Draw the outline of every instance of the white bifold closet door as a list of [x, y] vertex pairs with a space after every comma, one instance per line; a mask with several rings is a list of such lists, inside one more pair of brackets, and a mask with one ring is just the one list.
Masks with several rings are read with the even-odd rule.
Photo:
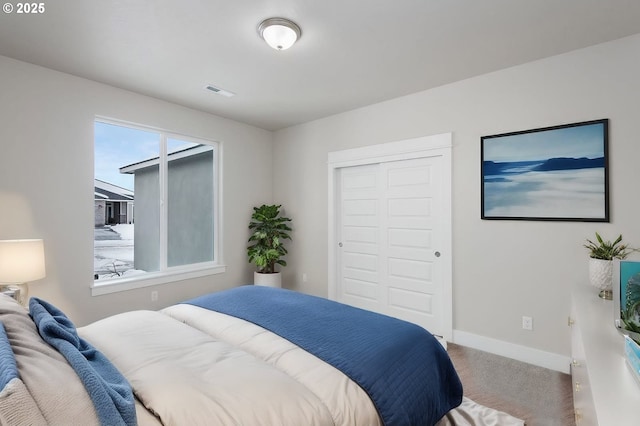
[[385, 314], [418, 324], [435, 334], [441, 334], [443, 327], [443, 284], [440, 246], [443, 236], [441, 229], [442, 213], [441, 156], [430, 157], [339, 168], [337, 177], [336, 208], [338, 252], [337, 257], [337, 299], [344, 303]]

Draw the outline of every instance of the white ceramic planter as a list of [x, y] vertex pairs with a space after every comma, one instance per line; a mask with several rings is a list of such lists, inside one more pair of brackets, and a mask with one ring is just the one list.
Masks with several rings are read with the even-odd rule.
[[281, 288], [281, 273], [279, 272], [270, 274], [254, 272], [254, 285], [266, 286], [271, 287], [276, 287]]
[[589, 258], [589, 276], [591, 285], [601, 290], [600, 295], [601, 298], [610, 299], [612, 298], [612, 284], [613, 262], [608, 260]]

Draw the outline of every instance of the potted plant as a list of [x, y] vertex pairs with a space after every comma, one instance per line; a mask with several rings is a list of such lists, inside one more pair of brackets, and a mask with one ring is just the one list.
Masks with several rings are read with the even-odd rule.
[[612, 283], [613, 259], [624, 259], [634, 250], [622, 243], [622, 234], [614, 242], [606, 241], [596, 232], [596, 242], [588, 239], [584, 247], [590, 251], [589, 275], [591, 284], [601, 290], [599, 296], [604, 299], [612, 300]]
[[254, 274], [254, 284], [281, 287], [281, 274], [276, 269], [276, 265], [286, 266], [286, 262], [281, 258], [288, 252], [283, 244], [284, 240], [291, 239], [289, 233], [291, 229], [288, 225], [291, 219], [280, 215], [280, 205], [264, 205], [253, 208], [254, 212], [251, 217], [249, 228], [252, 232], [248, 242], [252, 244], [247, 247], [248, 260], [256, 265], [257, 270]]

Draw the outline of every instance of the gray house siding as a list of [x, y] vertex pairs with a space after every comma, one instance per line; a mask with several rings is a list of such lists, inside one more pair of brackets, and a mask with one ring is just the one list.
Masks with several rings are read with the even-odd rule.
[[[213, 260], [213, 234], [214, 230], [213, 219], [213, 184], [214, 172], [213, 149], [175, 158], [169, 157], [168, 167], [167, 210], [167, 263], [168, 267], [204, 262]], [[135, 242], [134, 255], [134, 268], [150, 272], [159, 270], [160, 248], [160, 206], [159, 169], [157, 164], [145, 166], [141, 164], [130, 170], [135, 174], [134, 183], [136, 197], [134, 238]]]
[[176, 266], [213, 260], [213, 162], [213, 150], [192, 156], [170, 161], [168, 171], [168, 266]]
[[134, 189], [136, 196], [136, 206], [134, 214], [135, 223], [134, 232], [134, 268], [150, 272], [159, 270], [160, 246], [160, 232], [159, 228], [160, 222], [160, 195], [158, 165], [135, 170]]

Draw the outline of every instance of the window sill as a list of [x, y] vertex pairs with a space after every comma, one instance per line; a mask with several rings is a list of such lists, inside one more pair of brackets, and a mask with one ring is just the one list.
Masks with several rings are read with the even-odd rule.
[[182, 268], [164, 272], [157, 272], [134, 276], [129, 278], [124, 278], [105, 280], [99, 283], [94, 282], [91, 288], [91, 296], [97, 296], [141, 288], [196, 278], [223, 273], [227, 270], [225, 265], [217, 265], [215, 266], [209, 266], [198, 268]]

